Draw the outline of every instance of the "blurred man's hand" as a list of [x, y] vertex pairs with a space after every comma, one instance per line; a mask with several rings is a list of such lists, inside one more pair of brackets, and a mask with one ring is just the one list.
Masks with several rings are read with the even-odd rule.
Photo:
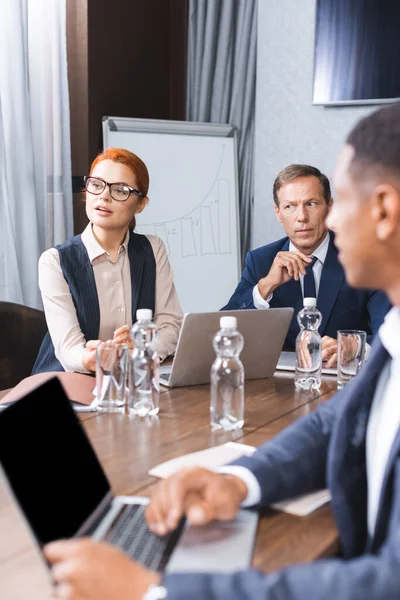
[[44, 555], [52, 566], [52, 573], [54, 584], [53, 600], [141, 600], [151, 584], [156, 585], [160, 580], [160, 575], [152, 572], [132, 560], [116, 547], [103, 542], [98, 542], [88, 538], [64, 540], [51, 543], [44, 547]]
[[146, 509], [146, 519], [151, 530], [160, 535], [164, 535], [175, 528], [184, 514], [192, 525], [202, 525], [214, 520], [230, 520], [235, 517], [240, 506], [247, 496], [247, 487], [241, 479], [232, 475], [221, 474], [199, 467], [180, 471], [158, 484]]

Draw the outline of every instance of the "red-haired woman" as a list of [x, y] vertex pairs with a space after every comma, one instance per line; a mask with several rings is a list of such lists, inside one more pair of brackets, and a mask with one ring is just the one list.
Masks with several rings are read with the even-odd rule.
[[124, 149], [110, 148], [96, 157], [92, 164], [89, 176], [85, 178], [85, 203], [89, 223], [83, 233], [60, 245], [44, 252], [39, 261], [39, 281], [49, 333], [44, 338], [33, 372], [62, 371], [93, 372], [95, 368], [95, 348], [97, 340], [112, 340], [131, 343], [130, 330], [137, 308], [151, 308], [159, 331], [157, 346], [158, 355], [163, 359], [174, 352], [180, 329], [182, 313], [175, 289], [172, 271], [163, 242], [156, 236], [134, 234], [135, 215], [143, 210], [148, 202], [149, 175], [146, 166], [138, 156]]

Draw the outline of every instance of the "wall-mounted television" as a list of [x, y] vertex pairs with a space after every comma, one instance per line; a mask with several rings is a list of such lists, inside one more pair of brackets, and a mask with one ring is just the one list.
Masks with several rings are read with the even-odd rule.
[[376, 104], [400, 99], [400, 0], [317, 0], [314, 57], [313, 104]]

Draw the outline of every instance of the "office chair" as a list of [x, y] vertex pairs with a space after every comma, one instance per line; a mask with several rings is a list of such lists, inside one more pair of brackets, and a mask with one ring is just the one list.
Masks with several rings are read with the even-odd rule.
[[30, 375], [42, 341], [47, 330], [44, 312], [39, 310], [15, 303], [0, 301], [0, 390], [11, 388], [24, 378]]

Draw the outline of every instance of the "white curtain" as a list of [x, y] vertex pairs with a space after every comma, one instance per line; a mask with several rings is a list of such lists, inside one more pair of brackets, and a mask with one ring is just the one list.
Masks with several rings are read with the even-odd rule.
[[37, 264], [41, 252], [73, 235], [69, 110], [66, 47], [66, 0], [0, 0], [0, 299], [41, 308], [41, 303], [37, 280]]

